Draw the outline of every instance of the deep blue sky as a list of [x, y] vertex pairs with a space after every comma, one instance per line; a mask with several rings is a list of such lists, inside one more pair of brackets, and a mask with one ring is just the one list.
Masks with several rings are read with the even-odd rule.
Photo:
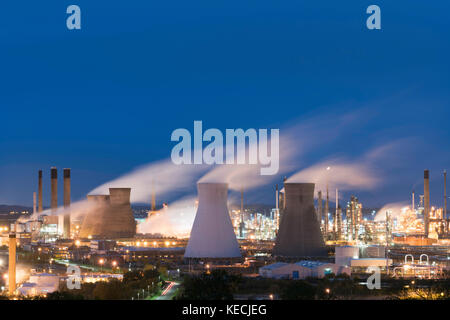
[[[205, 126], [221, 128], [281, 127], [294, 119], [368, 108], [373, 115], [343, 141], [308, 156], [309, 164], [336, 153], [350, 157], [364, 153], [369, 146], [398, 138], [413, 137], [419, 141], [400, 163], [392, 163], [392, 177], [380, 188], [361, 194], [362, 200], [370, 206], [408, 199], [411, 188], [421, 189], [422, 169], [432, 169], [432, 187], [434, 199], [441, 197], [440, 171], [449, 166], [450, 72], [450, 5], [448, 1], [328, 1], [231, 0], [203, 1], [194, 0], [146, 1], [50, 1], [3, 1], [0, 5], [0, 108], [1, 112], [0, 159], [0, 204], [31, 204], [38, 169], [43, 168], [47, 178], [50, 166], [71, 167], [73, 171], [73, 200], [81, 198], [91, 189], [139, 165], [169, 157], [171, 148], [170, 133], [178, 127], [191, 128], [193, 120], [203, 120]], [[380, 5], [382, 13], [382, 30], [370, 31], [365, 27], [366, 7], [371, 4]], [[66, 27], [66, 6], [78, 4], [82, 11], [82, 31], [69, 31]]]

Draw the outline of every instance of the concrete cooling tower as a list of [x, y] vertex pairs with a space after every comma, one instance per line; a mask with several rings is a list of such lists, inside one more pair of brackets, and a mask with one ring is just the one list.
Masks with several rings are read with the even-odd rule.
[[185, 251], [184, 258], [234, 258], [241, 257], [240, 249], [236, 238], [227, 207], [227, 199], [228, 185], [225, 183], [198, 183], [198, 208], [190, 235], [189, 241]]
[[95, 237], [112, 239], [113, 238], [127, 238], [134, 237], [136, 233], [136, 225], [131, 208], [130, 199], [131, 188], [109, 188], [110, 195], [88, 195], [87, 198], [90, 205], [89, 210], [84, 219], [80, 233], [81, 238], [90, 236]]
[[286, 204], [285, 209], [281, 217], [280, 226], [273, 252], [274, 256], [297, 257], [318, 257], [327, 255], [318, 220], [317, 221], [314, 204], [314, 183], [285, 183]]

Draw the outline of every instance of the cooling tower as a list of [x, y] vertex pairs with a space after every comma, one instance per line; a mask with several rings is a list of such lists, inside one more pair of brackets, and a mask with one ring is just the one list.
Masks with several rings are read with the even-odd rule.
[[279, 232], [277, 236], [273, 254], [277, 256], [296, 257], [304, 257], [308, 256], [312, 257], [325, 256], [327, 255], [323, 238], [321, 234], [319, 222], [317, 220], [314, 205], [314, 183], [285, 183], [286, 205], [286, 209], [281, 219]]
[[130, 199], [131, 188], [109, 188], [110, 195], [88, 195], [87, 197], [89, 204], [89, 211], [86, 215], [80, 232], [80, 237], [86, 237], [90, 236], [110, 239], [117, 238], [128, 238], [133, 237], [136, 233], [136, 225], [131, 208]]
[[190, 235], [189, 241], [185, 251], [184, 258], [228, 258], [241, 257], [239, 246], [232, 225], [227, 206], [227, 197], [228, 185], [225, 183], [198, 183], [198, 208]]

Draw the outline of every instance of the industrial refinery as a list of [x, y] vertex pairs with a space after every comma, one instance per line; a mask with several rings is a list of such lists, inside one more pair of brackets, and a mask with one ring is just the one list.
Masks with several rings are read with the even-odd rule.
[[[151, 193], [147, 209], [135, 208], [130, 201], [133, 189], [129, 187], [109, 187], [109, 194], [88, 194], [84, 200], [71, 202], [71, 169], [63, 169], [63, 205], [58, 205], [58, 168], [50, 167], [50, 207], [43, 204], [43, 171], [39, 170], [37, 176], [37, 196], [33, 192], [33, 211], [20, 216], [16, 221], [2, 227], [1, 244], [7, 247], [8, 267], [4, 271], [3, 295], [21, 299], [48, 295], [61, 289], [65, 282], [74, 278], [67, 268], [71, 266], [78, 269], [80, 283], [95, 283], [99, 281], [123, 281], [124, 274], [146, 269], [150, 266], [164, 268], [168, 282], [157, 284], [162, 288], [173, 283], [180, 285], [183, 277], [220, 270], [252, 279], [294, 280], [312, 278], [325, 278], [331, 275], [363, 279], [368, 278], [375, 269], [389, 281], [411, 281], [428, 280], [441, 281], [447, 278], [450, 269], [450, 233], [446, 207], [440, 208], [433, 205], [430, 196], [430, 172], [426, 169], [423, 174], [423, 194], [411, 193], [411, 206], [388, 205], [378, 210], [364, 210], [363, 204], [356, 195], [351, 195], [347, 202], [339, 197], [339, 190], [335, 189], [335, 201], [331, 203], [328, 183], [325, 190], [315, 190], [315, 183], [298, 183], [285, 178], [281, 190], [277, 185], [268, 187], [274, 189], [273, 206], [255, 207], [245, 203], [244, 188], [239, 189], [239, 205], [230, 203], [227, 183], [201, 182], [197, 184], [197, 196], [191, 206], [176, 212], [182, 222], [183, 215], [191, 209], [194, 213], [192, 221], [183, 222], [189, 230], [188, 236], [167, 235], [162, 227], [159, 232], [146, 233], [139, 225], [154, 224], [155, 231], [164, 217], [171, 214], [171, 203], [156, 204], [155, 185], [150, 186]], [[153, 282], [153, 289], [147, 288], [147, 296], [158, 295], [158, 288]], [[443, 174], [443, 196], [446, 201], [446, 170]]]
[[[450, 1], [351, 1], [234, 1], [112, 1], [4, 1], [0, 17], [0, 120], [0, 299], [22, 312], [21, 304], [44, 306], [44, 314], [63, 318], [74, 306], [57, 313], [47, 300], [121, 300], [96, 309], [100, 312], [121, 310], [129, 315], [161, 314], [164, 318], [280, 318], [278, 311], [303, 316], [310, 305], [312, 314], [330, 318], [356, 310], [341, 302], [325, 307], [327, 300], [396, 300], [450, 300], [450, 216], [448, 212], [447, 174], [450, 164], [450, 18]], [[384, 308], [374, 308], [385, 317], [400, 318]], [[396, 307], [401, 312], [418, 307]], [[169, 304], [157, 300], [173, 300]]]

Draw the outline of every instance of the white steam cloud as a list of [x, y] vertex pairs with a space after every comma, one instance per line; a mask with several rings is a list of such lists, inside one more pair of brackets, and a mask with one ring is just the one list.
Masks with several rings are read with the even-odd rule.
[[386, 219], [386, 211], [390, 211], [391, 218], [396, 218], [400, 216], [403, 211], [409, 209], [408, 203], [406, 202], [397, 202], [393, 203], [390, 203], [385, 205], [379, 210], [377, 212], [374, 219], [376, 221], [385, 221]]
[[189, 236], [194, 220], [196, 212], [196, 198], [190, 197], [169, 204], [167, 208], [163, 208], [147, 218], [144, 222], [140, 223], [137, 228], [138, 233], [147, 234], [158, 234], [180, 238], [185, 238]]
[[206, 166], [200, 165], [175, 165], [169, 159], [145, 165], [135, 169], [131, 172], [124, 175], [112, 181], [106, 183], [92, 190], [89, 194], [109, 194], [109, 188], [116, 188], [127, 187], [132, 189], [131, 196], [131, 202], [141, 202], [150, 203], [152, 191], [157, 196], [168, 194], [172, 192], [185, 190], [193, 187], [200, 174], [204, 173]]

